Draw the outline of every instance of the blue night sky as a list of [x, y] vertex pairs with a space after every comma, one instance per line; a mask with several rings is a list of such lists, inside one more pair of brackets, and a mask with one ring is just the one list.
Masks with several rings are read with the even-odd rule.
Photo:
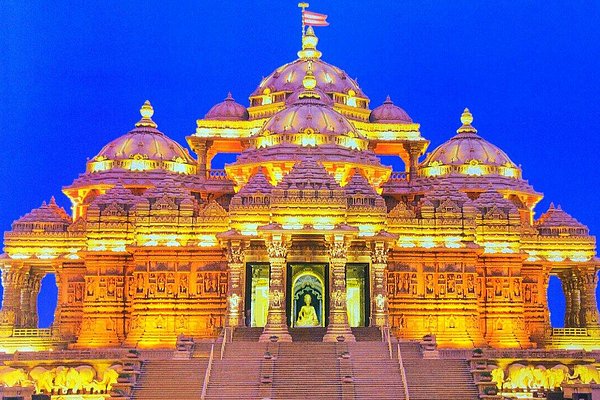
[[[139, 2], [61, 1], [52, 2], [8, 0], [0, 4], [0, 124], [2, 143], [0, 147], [0, 230], [8, 230], [12, 221], [53, 196], [67, 209], [70, 204], [60, 190], [85, 169], [86, 158], [94, 156], [107, 142], [127, 132], [139, 118], [139, 106], [148, 98], [155, 107], [154, 119], [162, 131], [185, 145], [185, 136], [194, 132], [195, 122], [230, 91], [239, 102], [248, 105], [247, 96], [274, 68], [295, 59], [300, 46], [300, 14], [296, 1]], [[545, 197], [536, 210], [538, 217], [553, 201], [591, 228], [592, 234], [600, 234], [597, 194], [600, 178], [597, 172], [600, 79], [600, 3], [596, 1], [551, 2], [543, 1], [363, 1], [321, 0], [309, 2], [313, 11], [329, 14], [330, 27], [316, 29], [324, 60], [340, 67], [357, 79], [375, 108], [389, 95], [421, 125], [422, 134], [431, 141], [430, 151], [453, 135], [460, 124], [460, 114], [466, 105], [474, 113], [474, 125], [482, 136], [506, 151], [514, 162], [523, 166], [524, 175]], [[56, 289], [47, 277], [40, 300], [41, 326], [51, 323]], [[550, 293], [553, 324], [561, 327], [565, 303], [557, 280], [552, 279]]]

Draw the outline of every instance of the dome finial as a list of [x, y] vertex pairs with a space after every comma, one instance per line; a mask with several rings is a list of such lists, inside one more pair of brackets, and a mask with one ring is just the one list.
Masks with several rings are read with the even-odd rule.
[[321, 57], [322, 53], [316, 49], [318, 42], [318, 40], [311, 25], [306, 30], [306, 31], [302, 38], [302, 50], [298, 52], [298, 56], [302, 59], [317, 58]]
[[310, 62], [309, 61], [308, 68], [302, 82], [304, 88], [308, 90], [312, 90], [316, 87], [317, 83], [312, 70], [312, 62]]
[[157, 128], [157, 124], [150, 118], [154, 115], [154, 110], [149, 100], [146, 100], [140, 109], [140, 113], [142, 118], [139, 122], [134, 125], [137, 127], [148, 127]]
[[478, 131], [470, 124], [473, 122], [473, 116], [468, 108], [465, 108], [460, 118], [462, 125], [457, 131], [457, 133], [464, 133], [468, 132], [475, 133]]

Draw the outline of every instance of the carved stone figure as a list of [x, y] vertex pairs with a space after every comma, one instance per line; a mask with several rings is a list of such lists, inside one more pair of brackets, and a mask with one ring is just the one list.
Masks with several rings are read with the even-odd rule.
[[587, 384], [591, 383], [592, 381], [595, 383], [600, 383], [600, 375], [598, 370], [595, 366], [591, 365], [575, 365], [573, 375], [568, 378], [573, 379], [579, 379], [582, 383]]
[[49, 370], [41, 366], [37, 366], [32, 369], [29, 374], [34, 383], [36, 393], [40, 393], [44, 392], [47, 393], [51, 393], [54, 387], [53, 380], [54, 382], [55, 372], [53, 369]]
[[236, 293], [231, 294], [228, 299], [230, 312], [233, 313], [239, 312], [238, 311], [240, 298], [239, 297]]
[[2, 366], [0, 369], [0, 384], [6, 387], [11, 387], [27, 385], [27, 373], [21, 368], [14, 368], [6, 366]]
[[300, 327], [304, 327], [319, 326], [319, 322], [317, 314], [315, 308], [311, 304], [312, 298], [310, 294], [306, 293], [304, 296], [304, 304], [299, 312], [298, 317], [296, 322], [296, 326]]
[[386, 298], [381, 294], [379, 294], [375, 297], [376, 309], [378, 312], [382, 312], [385, 310], [385, 306]]
[[496, 383], [496, 385], [499, 390], [502, 389], [504, 382], [505, 375], [504, 373], [504, 369], [499, 367], [494, 369], [491, 372], [492, 382]]
[[273, 242], [269, 242], [267, 245], [267, 251], [269, 258], [274, 258], [285, 259], [287, 255], [288, 249], [282, 242], [274, 241]]

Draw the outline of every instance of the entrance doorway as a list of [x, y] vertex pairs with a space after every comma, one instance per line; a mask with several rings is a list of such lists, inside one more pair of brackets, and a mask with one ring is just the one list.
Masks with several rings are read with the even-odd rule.
[[327, 276], [328, 266], [324, 264], [289, 264], [287, 274], [288, 279], [287, 292], [288, 326], [301, 328], [320, 327], [324, 327], [327, 325], [328, 285], [328, 281]]
[[348, 320], [350, 327], [363, 327], [368, 325], [370, 314], [370, 308], [369, 277], [368, 264], [348, 264], [346, 268], [347, 307], [348, 313]]
[[251, 327], [264, 327], [266, 323], [269, 304], [269, 279], [270, 267], [268, 263], [259, 263], [255, 264], [247, 264], [246, 283], [245, 316], [245, 325]]

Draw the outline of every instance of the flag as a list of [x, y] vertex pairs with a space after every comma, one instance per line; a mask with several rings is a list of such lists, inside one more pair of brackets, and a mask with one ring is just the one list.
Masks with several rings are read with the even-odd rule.
[[302, 20], [304, 25], [313, 26], [327, 26], [330, 24], [326, 21], [327, 15], [313, 12], [305, 10], [302, 10]]

